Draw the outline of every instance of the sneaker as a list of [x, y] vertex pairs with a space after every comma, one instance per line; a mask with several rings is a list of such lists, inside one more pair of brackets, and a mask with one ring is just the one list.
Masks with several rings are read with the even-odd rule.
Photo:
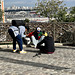
[[20, 54], [24, 54], [28, 52], [25, 51], [24, 50], [20, 51]]
[[38, 47], [36, 46], [38, 45], [34, 45], [34, 48]]
[[14, 54], [16, 51], [18, 51], [13, 49]]

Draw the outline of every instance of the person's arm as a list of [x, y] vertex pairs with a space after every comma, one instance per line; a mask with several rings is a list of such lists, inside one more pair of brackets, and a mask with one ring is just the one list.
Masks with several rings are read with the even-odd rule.
[[33, 34], [33, 32], [32, 32], [27, 35], [29, 37], [31, 37]]
[[19, 28], [19, 30], [21, 37], [26, 37], [25, 32], [25, 28], [26, 27], [22, 26], [17, 27]]
[[26, 37], [25, 32], [22, 31], [21, 35], [23, 36], [21, 37]]

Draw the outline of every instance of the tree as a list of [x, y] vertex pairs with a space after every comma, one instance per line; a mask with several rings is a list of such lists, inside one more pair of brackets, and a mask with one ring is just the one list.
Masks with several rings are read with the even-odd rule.
[[2, 21], [2, 15], [3, 13], [0, 8], [0, 21]]
[[58, 22], [62, 22], [66, 20], [66, 16], [67, 12], [66, 11], [67, 7], [62, 7], [62, 5], [58, 11], [57, 10], [56, 18]]
[[69, 10], [70, 12], [66, 17], [65, 23], [66, 22], [75, 22], [75, 6], [73, 8], [72, 6]]
[[[40, 13], [42, 16], [48, 17], [49, 19], [56, 18], [58, 20], [60, 19], [62, 20], [62, 18], [59, 18], [63, 16], [63, 19], [66, 12], [66, 8], [64, 8], [64, 4], [62, 5], [63, 1], [60, 1], [60, 0], [42, 0], [41, 2], [40, 0], [37, 0], [38, 1], [38, 3], [36, 3], [36, 9], [37, 9], [37, 12], [40, 12]], [[61, 13], [59, 16], [59, 13]], [[64, 12], [62, 12], [64, 10]], [[61, 12], [62, 12], [62, 13]]]
[[73, 7], [71, 7], [71, 12], [70, 10], [71, 18], [70, 16], [71, 22], [75, 22], [75, 6]]
[[70, 15], [71, 14], [75, 14], [75, 6], [73, 7], [71, 7]]
[[25, 23], [29, 23], [30, 20], [26, 18], [24, 21]]

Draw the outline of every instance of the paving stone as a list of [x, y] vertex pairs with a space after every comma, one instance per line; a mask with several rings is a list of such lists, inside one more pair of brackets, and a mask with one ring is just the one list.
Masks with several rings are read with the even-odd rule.
[[73, 47], [57, 47], [55, 52], [52, 54], [42, 54], [40, 57], [40, 58], [36, 56], [37, 57], [33, 57], [37, 52], [38, 50], [34, 48], [30, 47], [24, 47], [24, 51], [25, 50], [28, 52], [25, 54], [19, 54], [18, 52], [14, 53], [12, 53], [12, 47], [10, 48], [0, 48], [0, 74], [3, 75], [75, 75], [75, 47], [71, 48]]

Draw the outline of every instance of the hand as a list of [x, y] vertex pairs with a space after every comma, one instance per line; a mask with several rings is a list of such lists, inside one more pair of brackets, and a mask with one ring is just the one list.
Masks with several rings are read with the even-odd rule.
[[28, 34], [25, 35], [28, 36]]

